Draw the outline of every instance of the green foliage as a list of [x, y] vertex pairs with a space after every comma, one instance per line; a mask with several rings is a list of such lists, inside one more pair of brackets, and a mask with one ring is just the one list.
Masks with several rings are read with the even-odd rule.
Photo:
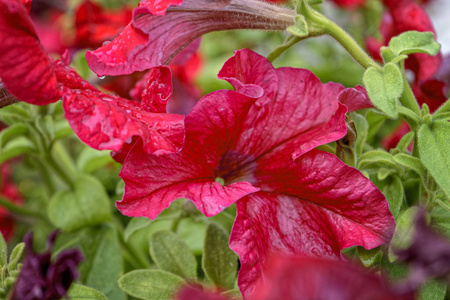
[[24, 243], [20, 243], [16, 245], [12, 251], [9, 260], [8, 269], [10, 270], [14, 270], [17, 268], [18, 264], [22, 258], [25, 247], [25, 245]]
[[95, 300], [107, 300], [107, 299], [103, 294], [96, 290], [90, 287], [85, 286], [78, 284], [73, 283], [70, 288], [68, 292], [67, 297], [70, 299], [74, 299]]
[[111, 213], [110, 209], [109, 198], [105, 191], [103, 186], [95, 177], [84, 175], [77, 178], [74, 183], [74, 191], [69, 191], [59, 192], [54, 195], [50, 201], [48, 209], [48, 214], [50, 219], [54, 225], [68, 232], [72, 232], [84, 227], [98, 225], [111, 219]]
[[394, 63], [387, 63], [382, 70], [374, 67], [369, 67], [365, 72], [363, 76], [363, 82], [366, 88], [368, 94], [373, 104], [388, 116], [394, 119], [398, 117], [398, 100], [403, 92], [403, 78], [400, 70]]
[[388, 176], [384, 179], [373, 179], [374, 182], [381, 191], [385, 196], [389, 204], [389, 209], [396, 220], [402, 210], [404, 202], [404, 191], [402, 181], [399, 176], [394, 175], [392, 176]]
[[368, 250], [362, 247], [357, 247], [358, 254], [360, 259], [364, 266], [369, 267], [373, 265], [379, 265], [381, 261], [382, 255], [383, 255], [381, 250], [380, 247]]
[[450, 123], [443, 121], [437, 121], [430, 124], [425, 124], [421, 126], [418, 132], [418, 146], [420, 158], [423, 164], [427, 169], [448, 197], [450, 197]]
[[445, 282], [441, 282], [436, 280], [432, 280], [424, 284], [419, 291], [419, 294], [418, 299], [421, 300], [444, 300], [447, 290], [447, 285]]
[[436, 42], [434, 35], [432, 32], [407, 31], [397, 36], [392, 38], [389, 42], [389, 47], [397, 56], [402, 54], [407, 55], [415, 53], [425, 53], [431, 55], [435, 55], [439, 52], [440, 48], [440, 44]]
[[88, 227], [74, 233], [68, 234], [62, 234], [58, 237], [53, 255], [54, 256], [58, 255], [59, 251], [71, 247], [80, 247], [85, 259], [81, 264], [79, 268], [80, 276], [79, 281], [85, 285], [94, 288], [102, 293], [110, 300], [125, 300], [125, 295], [119, 288], [117, 282], [123, 272], [123, 266], [121, 249], [115, 228], [108, 224], [104, 224], [96, 227]]
[[6, 265], [7, 263], [7, 255], [8, 251], [7, 249], [7, 245], [2, 233], [0, 231], [0, 267], [2, 267]]
[[170, 231], [160, 231], [153, 234], [150, 241], [150, 253], [152, 258], [155, 262], [159, 269], [170, 272], [186, 279], [195, 280], [197, 277], [197, 262], [194, 255], [184, 241], [174, 233]]
[[140, 299], [149, 300], [163, 300], [172, 299], [179, 287], [183, 285], [185, 281], [180, 277], [175, 275], [161, 270], [135, 270], [122, 276], [118, 282], [119, 286], [123, 291], [132, 296]]
[[412, 242], [412, 238], [414, 231], [414, 223], [416, 216], [420, 209], [421, 208], [415, 207], [410, 207], [398, 218], [396, 227], [393, 238], [392, 238], [389, 249], [389, 260], [392, 262], [398, 259], [394, 253], [395, 249], [404, 249], [410, 246]]
[[229, 248], [228, 244], [229, 236], [227, 232], [217, 224], [210, 223], [207, 228], [203, 254], [202, 259], [202, 267], [208, 279], [212, 281], [217, 286], [227, 289], [232, 289], [236, 280], [237, 264], [237, 255]]

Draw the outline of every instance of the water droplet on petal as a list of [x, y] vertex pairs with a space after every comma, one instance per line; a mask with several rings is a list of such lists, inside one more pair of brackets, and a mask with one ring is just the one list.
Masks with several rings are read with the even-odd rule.
[[101, 80], [105, 79], [105, 75], [102, 75], [97, 77]]
[[102, 46], [104, 46], [110, 43], [110, 41], [107, 41], [103, 42]]

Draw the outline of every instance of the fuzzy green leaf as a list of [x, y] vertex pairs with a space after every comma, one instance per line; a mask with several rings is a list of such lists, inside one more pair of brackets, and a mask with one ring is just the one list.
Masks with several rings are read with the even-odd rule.
[[394, 161], [399, 164], [405, 167], [414, 171], [420, 175], [424, 177], [426, 176], [426, 170], [421, 161], [417, 158], [404, 153], [400, 153], [394, 156]]
[[437, 121], [430, 124], [426, 124], [421, 126], [418, 132], [418, 146], [420, 158], [423, 164], [428, 170], [447, 196], [450, 197], [450, 123], [445, 121]]
[[202, 267], [207, 277], [216, 285], [226, 289], [232, 289], [236, 278], [237, 266], [237, 255], [228, 247], [229, 235], [225, 230], [215, 223], [210, 223], [207, 228], [203, 254], [202, 259]]
[[146, 300], [162, 300], [173, 299], [176, 292], [184, 283], [184, 280], [180, 277], [164, 271], [158, 270], [134, 270], [122, 276], [118, 282], [120, 288], [126, 293], [134, 297]]
[[124, 231], [124, 237], [125, 241], [128, 241], [129, 237], [135, 232], [150, 225], [153, 221], [150, 219], [143, 217], [139, 217], [137, 218], [132, 218], [128, 224]]
[[75, 190], [56, 193], [49, 202], [48, 213], [50, 219], [54, 225], [61, 228], [67, 232], [71, 232], [86, 226], [92, 226], [100, 224], [111, 219], [111, 213], [110, 209], [109, 198], [103, 186], [95, 177], [84, 175], [76, 179], [74, 184]]
[[369, 170], [367, 171], [373, 170], [378, 171], [382, 167], [389, 169], [394, 169], [401, 173], [402, 169], [394, 162], [392, 154], [382, 150], [374, 150], [364, 153], [360, 158], [358, 164], [358, 169], [363, 170]]
[[18, 243], [12, 251], [9, 260], [8, 267], [9, 271], [15, 270], [17, 266], [17, 265], [21, 259], [25, 248], [25, 244], [23, 243]]
[[400, 55], [404, 54], [407, 55], [415, 53], [425, 53], [431, 55], [435, 55], [439, 52], [440, 48], [440, 44], [436, 42], [434, 34], [431, 32], [407, 31], [391, 39], [388, 46], [396, 55]]
[[184, 241], [174, 233], [170, 231], [161, 231], [154, 233], [150, 240], [150, 253], [152, 258], [155, 262], [159, 269], [170, 272], [186, 279], [196, 279], [197, 275], [197, 262], [194, 255]]
[[419, 290], [419, 295], [418, 299], [421, 300], [444, 300], [447, 290], [447, 286], [445, 282], [441, 282], [436, 280], [426, 282]]
[[67, 295], [68, 299], [74, 299], [95, 300], [107, 300], [107, 298], [100, 292], [90, 287], [85, 286], [78, 284], [73, 283], [70, 288]]
[[420, 209], [421, 208], [415, 207], [411, 207], [402, 213], [403, 214], [398, 218], [396, 228], [392, 239], [390, 244], [389, 251], [389, 260], [392, 262], [398, 259], [394, 253], [394, 249], [404, 249], [410, 246], [412, 242], [412, 238], [414, 230], [414, 224], [415, 218]]
[[370, 99], [374, 105], [391, 118], [398, 118], [398, 100], [402, 94], [403, 90], [403, 78], [400, 70], [394, 63], [387, 63], [382, 71], [381, 71], [374, 67], [371, 67], [366, 70], [363, 76], [363, 81]]
[[7, 262], [7, 244], [4, 238], [2, 233], [0, 231], [0, 268], [4, 266], [6, 266]]

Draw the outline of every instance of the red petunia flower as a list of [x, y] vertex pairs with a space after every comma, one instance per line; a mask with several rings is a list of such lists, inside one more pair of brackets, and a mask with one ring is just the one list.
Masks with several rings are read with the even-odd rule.
[[[7, 90], [21, 100], [33, 104], [42, 105], [54, 102], [63, 97], [63, 106], [68, 120], [77, 135], [87, 144], [96, 149], [120, 150], [123, 144], [135, 136], [139, 136], [143, 139], [145, 151], [157, 154], [179, 151], [184, 143], [184, 115], [160, 114], [149, 105], [143, 107], [138, 103], [112, 95], [103, 94], [79, 76], [73, 69], [69, 68], [67, 56], [55, 62], [51, 60], [43, 49], [34, 29], [32, 22], [20, 0], [0, 0], [0, 37], [4, 42], [0, 44], [0, 76]], [[146, 98], [149, 103], [153, 101], [158, 102], [160, 106], [164, 104], [172, 92], [172, 88], [170, 70], [163, 66], [154, 69], [150, 84], [147, 88]]]
[[128, 74], [149, 69], [156, 66], [168, 64], [179, 52], [197, 38], [204, 34], [212, 31], [238, 29], [284, 30], [289, 26], [294, 24], [295, 12], [279, 6], [256, 0], [229, 0], [212, 2], [203, 0], [184, 0], [182, 6], [180, 0], [154, 1], [147, 0], [140, 3], [139, 7], [133, 11], [133, 20], [121, 33], [115, 40], [92, 52], [87, 52], [86, 58], [91, 69], [99, 76]]
[[335, 83], [322, 84], [309, 70], [287, 68], [275, 69], [265, 58], [249, 50], [240, 50], [226, 62], [218, 76], [233, 84], [236, 91], [216, 91], [202, 98], [186, 117], [186, 141], [181, 153], [155, 157], [144, 153], [140, 141], [132, 148], [124, 163], [120, 175], [125, 182], [125, 196], [116, 206], [124, 215], [154, 218], [174, 200], [181, 197], [189, 198], [205, 216], [215, 215], [237, 200], [237, 217], [231, 235], [230, 246], [240, 257], [239, 286], [245, 298], [249, 298], [261, 273], [261, 267], [271, 252], [298, 253], [339, 258], [343, 248], [355, 245], [373, 248], [391, 239], [394, 222], [384, 196], [372, 183], [357, 170], [346, 165], [332, 154], [312, 149], [317, 146], [342, 138], [346, 134], [345, 117], [346, 108], [336, 100], [345, 88]]
[[299, 294], [304, 299], [319, 299], [342, 300], [352, 299], [369, 300], [411, 300], [415, 298], [412, 294], [406, 295], [399, 295], [383, 282], [382, 278], [351, 263], [339, 262], [316, 258], [308, 257], [290, 257], [276, 256], [271, 258], [266, 268], [264, 279], [260, 280], [256, 296], [251, 300], [262, 300], [277, 299], [290, 300], [299, 299]]

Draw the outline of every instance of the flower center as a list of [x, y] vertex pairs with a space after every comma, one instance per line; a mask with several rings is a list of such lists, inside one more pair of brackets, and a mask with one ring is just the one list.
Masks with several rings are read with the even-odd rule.
[[218, 167], [215, 169], [214, 174], [216, 181], [223, 185], [227, 185], [238, 182], [246, 181], [251, 183], [255, 181], [254, 178], [254, 173], [256, 169], [256, 163], [253, 156], [247, 155], [234, 151], [228, 151], [222, 158]]

